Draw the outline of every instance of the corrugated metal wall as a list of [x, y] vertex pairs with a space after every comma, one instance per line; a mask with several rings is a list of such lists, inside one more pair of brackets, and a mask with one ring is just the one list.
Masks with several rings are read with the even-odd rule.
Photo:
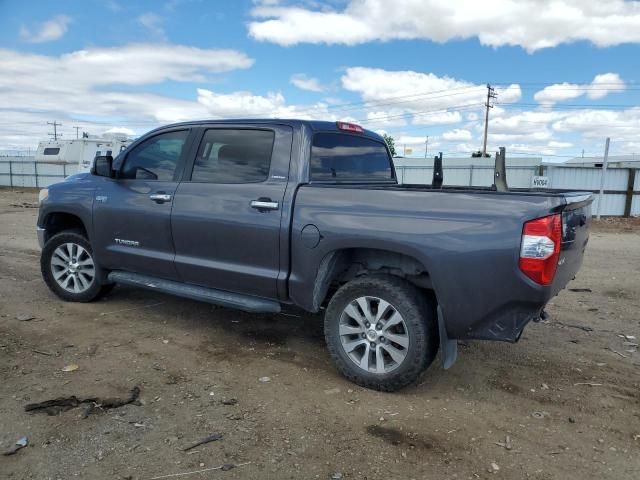
[[[543, 170], [543, 175], [549, 177], [549, 188], [557, 189], [599, 191], [602, 175], [602, 168], [554, 166], [544, 165]], [[607, 170], [603, 189], [610, 192], [603, 195], [601, 215], [620, 216], [625, 213], [626, 195], [630, 171], [629, 169], [612, 168]], [[462, 166], [448, 167], [444, 166], [443, 170], [444, 184], [451, 186], [491, 186], [493, 181], [494, 168], [485, 166]], [[514, 166], [507, 167], [507, 184], [513, 188], [531, 188], [532, 177], [539, 175], [540, 165]], [[396, 170], [401, 183], [412, 184], [431, 184], [433, 168], [426, 166], [397, 166]], [[633, 199], [631, 215], [640, 215], [640, 195], [636, 194]], [[640, 191], [640, 173], [636, 173], [634, 191]], [[598, 210], [598, 194], [591, 210], [596, 214]]]
[[5, 186], [28, 187], [35, 187], [42, 188], [57, 182], [62, 181], [65, 177], [76, 173], [78, 169], [78, 165], [70, 164], [47, 163], [24, 160], [24, 157], [18, 157], [14, 160], [8, 160], [7, 157], [0, 157], [0, 185]]
[[[0, 185], [23, 187], [45, 187], [77, 172], [77, 165], [67, 164], [54, 164], [31, 161], [25, 161], [25, 157], [0, 157]], [[549, 178], [549, 188], [558, 189], [599, 191], [602, 173], [601, 168], [554, 166], [545, 165], [543, 174]], [[608, 193], [604, 194], [601, 215], [619, 216], [625, 214], [626, 192], [629, 180], [630, 169], [612, 168], [607, 170], [604, 187]], [[483, 166], [444, 166], [444, 185], [457, 186], [491, 186], [493, 182], [493, 167]], [[511, 188], [531, 188], [531, 178], [538, 175], [540, 166], [519, 165], [507, 167], [507, 182]], [[430, 184], [432, 180], [432, 167], [426, 166], [396, 166], [399, 183], [414, 184]], [[635, 194], [631, 206], [631, 215], [640, 217], [640, 194]], [[640, 170], [636, 170], [634, 191], [640, 191]], [[598, 195], [592, 207], [594, 214], [598, 212]]]

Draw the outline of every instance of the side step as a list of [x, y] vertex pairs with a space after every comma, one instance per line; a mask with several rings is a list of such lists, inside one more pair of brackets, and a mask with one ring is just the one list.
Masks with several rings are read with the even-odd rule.
[[277, 313], [281, 312], [281, 306], [278, 302], [261, 298], [197, 286], [123, 271], [111, 271], [108, 276], [108, 280], [112, 282], [161, 292], [200, 301], [237, 309], [248, 312], [261, 313]]

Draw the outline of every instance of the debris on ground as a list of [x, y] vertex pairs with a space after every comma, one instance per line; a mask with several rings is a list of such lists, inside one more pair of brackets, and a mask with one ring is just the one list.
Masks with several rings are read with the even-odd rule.
[[96, 409], [103, 410], [118, 408], [128, 404], [137, 403], [140, 393], [140, 387], [134, 386], [131, 390], [129, 395], [126, 399], [116, 398], [108, 398], [102, 399], [98, 397], [93, 397], [82, 399], [77, 398], [76, 396], [62, 397], [37, 403], [27, 404], [24, 411], [36, 413], [42, 412], [52, 416], [58, 415], [62, 412], [78, 407], [83, 404], [88, 404], [83, 416], [85, 418]]
[[10, 203], [9, 206], [19, 208], [39, 208], [39, 204], [38, 203], [28, 202], [22, 202], [18, 203]]
[[569, 324], [558, 321], [554, 322], [553, 323], [553, 324], [560, 325], [565, 327], [578, 329], [582, 330], [586, 332], [591, 332], [595, 330], [592, 327], [573, 324]]
[[569, 288], [568, 290], [572, 292], [579, 293], [590, 293], [593, 291], [589, 288]]
[[336, 472], [332, 474], [330, 478], [332, 479], [330, 480], [339, 480], [343, 479], [343, 474], [340, 472]]
[[624, 358], [628, 358], [628, 356], [624, 354], [613, 349], [609, 348], [610, 351]]
[[265, 377], [260, 377], [259, 380], [262, 383], [267, 383], [271, 381], [271, 378], [267, 376], [263, 376]]
[[197, 442], [191, 445], [184, 448], [183, 447], [183, 451], [188, 451], [199, 446], [212, 442], [220, 440], [223, 438], [223, 435], [219, 433], [214, 433]]
[[28, 321], [32, 320], [36, 318], [35, 316], [30, 314], [26, 314], [22, 313], [17, 315], [16, 318], [19, 321]]
[[224, 405], [236, 405], [238, 402], [239, 401], [235, 398], [229, 398], [231, 399], [227, 399], [221, 400], [221, 403]]
[[575, 386], [585, 385], [593, 387], [597, 386], [601, 386], [604, 384], [597, 383], [581, 382], [577, 382], [579, 383], [574, 383], [574, 387]]
[[531, 416], [534, 418], [538, 419], [542, 419], [549, 415], [548, 412], [536, 411], [534, 412], [532, 412]]
[[28, 446], [29, 442], [28, 443], [28, 438], [25, 436], [18, 439], [13, 447], [7, 451], [2, 454], [5, 456], [9, 456], [13, 455], [19, 451], [19, 450]]
[[36, 349], [32, 349], [33, 352], [39, 354], [47, 356], [53, 356], [56, 354], [49, 352]]
[[507, 450], [512, 450], [512, 445], [511, 441], [510, 436], [507, 435], [505, 441], [503, 442], [495, 442], [495, 444], [504, 448]]
[[177, 473], [173, 474], [164, 475], [153, 477], [149, 480], [158, 480], [168, 478], [177, 477], [181, 477], [194, 474], [207, 472], [217, 470], [227, 471], [236, 468], [250, 464], [252, 462], [246, 462], [239, 464], [225, 464], [215, 467], [208, 468], [194, 471]]
[[76, 364], [69, 364], [61, 369], [61, 371], [66, 372], [71, 372], [75, 371], [79, 369], [79, 366]]

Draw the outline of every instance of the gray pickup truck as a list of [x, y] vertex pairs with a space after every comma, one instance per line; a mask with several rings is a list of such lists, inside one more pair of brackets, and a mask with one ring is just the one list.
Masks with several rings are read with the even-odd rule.
[[393, 391], [413, 382], [434, 359], [439, 348], [445, 369], [456, 360], [456, 339], [517, 341], [528, 322], [543, 317], [545, 304], [574, 277], [581, 264], [589, 233], [592, 195], [576, 192], [509, 191], [499, 188], [444, 187], [439, 167], [431, 185], [399, 185], [387, 146], [380, 136], [351, 123], [290, 120], [193, 121], [159, 128], [138, 139], [115, 159], [98, 156], [91, 174], [80, 174], [41, 191], [38, 224], [42, 274], [48, 287], [64, 301], [92, 301], [116, 284], [145, 288], [252, 312], [278, 312], [288, 304], [314, 313], [323, 309], [327, 348], [338, 370], [352, 381], [370, 388]]

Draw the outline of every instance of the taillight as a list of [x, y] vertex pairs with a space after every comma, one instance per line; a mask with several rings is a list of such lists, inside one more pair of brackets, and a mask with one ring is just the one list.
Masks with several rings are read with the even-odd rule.
[[561, 247], [562, 231], [560, 214], [553, 215], [532, 220], [524, 223], [519, 265], [522, 272], [535, 282], [542, 285], [549, 285], [554, 279]]

